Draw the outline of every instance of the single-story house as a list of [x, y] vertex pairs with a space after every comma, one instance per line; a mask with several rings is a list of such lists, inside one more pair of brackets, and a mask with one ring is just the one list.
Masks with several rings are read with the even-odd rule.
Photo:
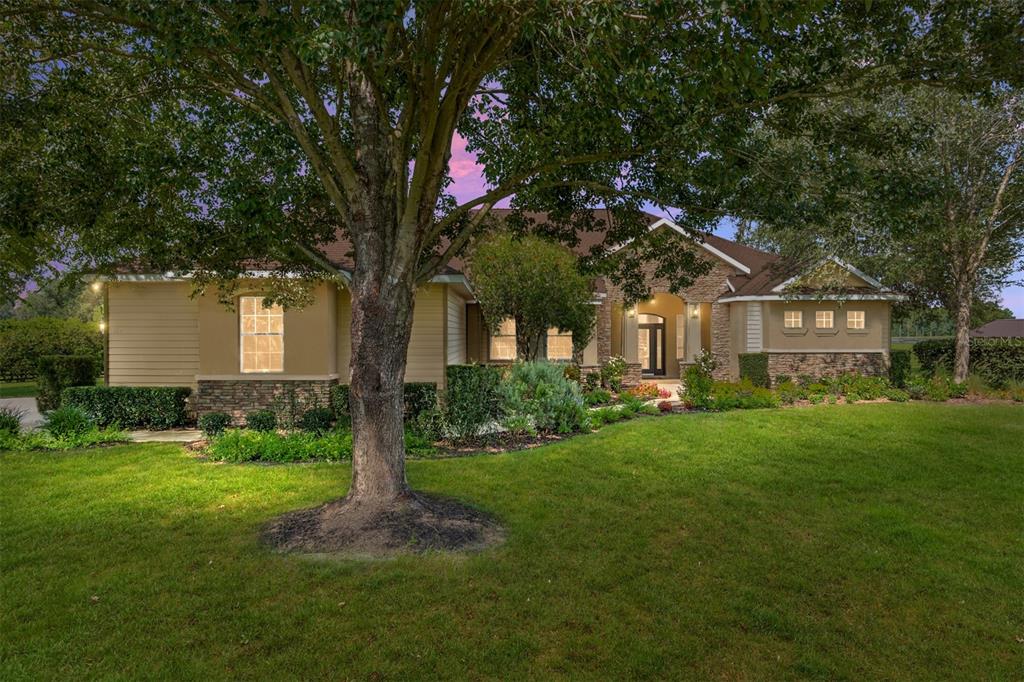
[[[624, 306], [622, 292], [611, 281], [595, 280], [594, 304], [598, 306], [597, 330], [583, 354], [584, 370], [593, 370], [617, 355], [627, 360], [627, 385], [646, 379], [675, 379], [706, 348], [717, 358], [719, 378], [738, 378], [740, 353], [767, 353], [770, 375], [822, 375], [852, 371], [873, 374], [885, 373], [889, 362], [891, 302], [900, 298], [866, 274], [836, 261], [828, 264], [845, 278], [844, 285], [825, 294], [813, 287], [815, 269], [795, 276], [778, 256], [709, 234], [695, 246], [712, 268], [685, 290], [675, 293], [650, 273], [651, 298], [636, 305]], [[347, 382], [350, 360], [350, 296], [345, 286], [326, 281], [316, 286], [312, 303], [301, 309], [263, 308], [258, 272], [241, 285], [234, 310], [225, 306], [212, 294], [193, 297], [187, 274], [134, 272], [110, 277], [106, 287], [106, 380], [109, 385], [191, 385], [196, 412], [223, 410], [239, 415], [254, 408], [292, 399], [327, 401], [331, 384]], [[510, 362], [515, 356], [514, 322], [505, 322], [494, 336], [488, 332], [461, 263], [455, 262], [418, 292], [406, 371], [406, 382], [433, 382], [443, 389], [446, 365]], [[548, 344], [549, 360], [571, 360], [572, 340], [552, 329]], [[340, 240], [322, 248], [325, 256], [341, 270], [352, 271], [348, 245]], [[650, 229], [682, 230], [669, 219], [650, 216]], [[578, 248], [583, 252], [604, 236], [599, 233], [582, 234]]]
[[992, 321], [975, 329], [970, 331], [969, 335], [973, 338], [1024, 338], [1024, 319], [1001, 319]]

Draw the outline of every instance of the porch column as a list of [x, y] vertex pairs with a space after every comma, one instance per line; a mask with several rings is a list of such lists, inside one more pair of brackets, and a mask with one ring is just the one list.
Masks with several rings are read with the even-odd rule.
[[623, 356], [628, 364], [638, 364], [638, 317], [636, 305], [634, 305], [624, 311], [623, 318]]

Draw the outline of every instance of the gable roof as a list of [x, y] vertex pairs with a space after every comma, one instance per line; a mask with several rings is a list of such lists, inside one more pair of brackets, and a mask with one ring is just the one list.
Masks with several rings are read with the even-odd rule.
[[970, 336], [976, 338], [1024, 338], [1024, 319], [1001, 319], [992, 321], [975, 329], [970, 332]]

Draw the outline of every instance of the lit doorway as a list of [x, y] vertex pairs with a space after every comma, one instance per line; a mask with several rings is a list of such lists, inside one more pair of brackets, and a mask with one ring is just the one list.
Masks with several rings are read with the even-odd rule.
[[642, 375], [647, 376], [665, 376], [665, 319], [658, 315], [642, 313], [638, 315], [638, 358], [640, 362]]

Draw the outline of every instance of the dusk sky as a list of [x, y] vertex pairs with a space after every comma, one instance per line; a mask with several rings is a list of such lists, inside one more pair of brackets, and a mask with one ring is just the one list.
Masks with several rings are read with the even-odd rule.
[[[466, 150], [466, 142], [460, 137], [456, 136], [453, 146], [453, 152], [450, 166], [454, 182], [450, 190], [460, 202], [470, 200], [480, 195], [485, 189], [486, 185], [479, 165], [474, 155]], [[1002, 304], [1013, 311], [1016, 318], [1024, 318], [1024, 287], [1016, 286], [1004, 289], [1002, 293]], [[731, 239], [734, 235], [734, 227], [730, 221], [723, 221], [715, 231], [720, 236]], [[652, 208], [653, 213], [663, 213]]]

